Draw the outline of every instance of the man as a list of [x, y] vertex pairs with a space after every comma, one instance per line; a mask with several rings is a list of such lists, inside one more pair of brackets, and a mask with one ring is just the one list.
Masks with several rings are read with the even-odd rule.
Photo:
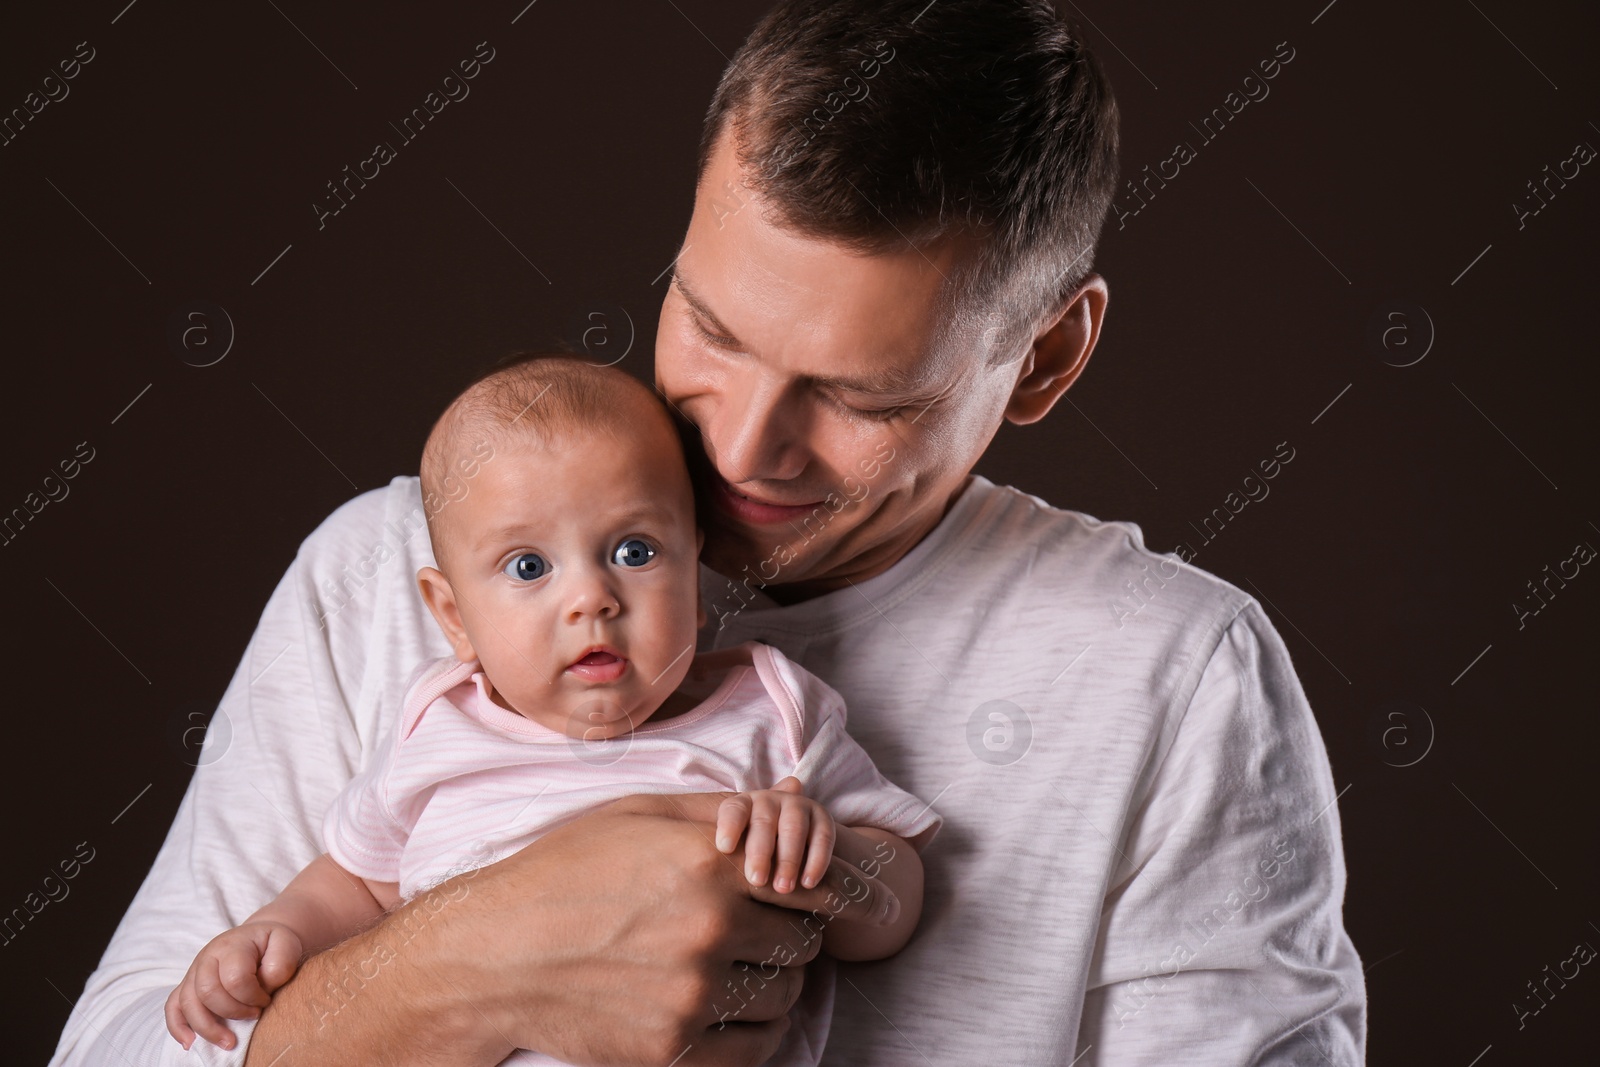
[[[970, 473], [1001, 422], [1039, 421], [1085, 368], [1103, 322], [1108, 288], [1087, 269], [1115, 184], [1116, 109], [1098, 64], [1043, 2], [846, 0], [782, 5], [760, 24], [726, 71], [706, 119], [697, 197], [657, 335], [657, 387], [684, 420], [707, 530], [703, 648], [764, 639], [834, 685], [846, 698], [852, 731], [891, 779], [938, 807], [946, 826], [928, 853], [924, 923], [893, 961], [843, 967], [827, 1064], [968, 1063], [1138, 1064], [1360, 1063], [1365, 1048], [1361, 965], [1340, 921], [1344, 868], [1331, 776], [1317, 730], [1283, 644], [1254, 600], [1203, 572], [1145, 550], [1138, 529], [1059, 510]], [[757, 1064], [779, 1043], [815, 940], [785, 967], [771, 961], [800, 919], [716, 852], [708, 831], [717, 797], [637, 797], [575, 823], [307, 962], [233, 1053], [205, 1050], [207, 1062], [265, 1064], [491, 1064], [521, 1046], [582, 1064]], [[411, 586], [427, 548], [417, 483], [400, 479], [344, 506], [311, 537], [271, 601], [223, 705], [236, 739], [226, 755], [198, 770], [167, 842], [68, 1025], [56, 1064], [183, 1062], [163, 1028], [161, 1003], [200, 942], [258, 906], [316, 852], [322, 811], [366, 760], [416, 661], [448, 652]], [[814, 910], [837, 882], [781, 902]]]

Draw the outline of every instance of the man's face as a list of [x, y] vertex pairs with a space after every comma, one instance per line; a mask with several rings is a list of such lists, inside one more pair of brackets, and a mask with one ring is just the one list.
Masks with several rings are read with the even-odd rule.
[[706, 532], [705, 563], [736, 579], [744, 570], [770, 584], [804, 583], [809, 592], [823, 592], [886, 570], [936, 524], [995, 431], [1020, 371], [1019, 363], [987, 368], [990, 341], [984, 321], [956, 322], [938, 306], [941, 287], [961, 263], [956, 245], [869, 255], [782, 229], [744, 182], [725, 137], [701, 180], [685, 242], [661, 313], [656, 350], [657, 388], [695, 431], [686, 435]]
[[[438, 518], [449, 525], [446, 551], [440, 561], [448, 573], [441, 623], [461, 656], [479, 658], [496, 701], [551, 729], [595, 741], [625, 733], [647, 720], [681, 681], [690, 666], [697, 627], [698, 547], [691, 492], [671, 427], [652, 412], [632, 432], [616, 435], [564, 431], [547, 445], [501, 440], [464, 498], [448, 505]], [[452, 634], [451, 610], [460, 623]]]

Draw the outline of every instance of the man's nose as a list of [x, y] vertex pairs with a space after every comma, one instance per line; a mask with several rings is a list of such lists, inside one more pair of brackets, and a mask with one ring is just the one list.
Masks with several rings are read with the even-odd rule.
[[567, 603], [566, 614], [568, 621], [576, 622], [589, 618], [610, 620], [620, 614], [622, 607], [617, 591], [607, 568], [593, 563], [570, 570], [568, 574]]
[[735, 385], [724, 392], [709, 435], [708, 451], [722, 473], [732, 482], [765, 481], [787, 481], [800, 475], [805, 465], [804, 449], [799, 444], [804, 441], [807, 428], [801, 406], [781, 388], [761, 382]]

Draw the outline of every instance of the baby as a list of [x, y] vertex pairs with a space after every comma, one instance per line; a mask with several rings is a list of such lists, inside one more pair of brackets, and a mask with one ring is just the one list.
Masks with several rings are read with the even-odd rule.
[[[835, 918], [822, 926], [823, 948], [836, 959], [861, 960], [891, 956], [907, 942], [920, 916], [923, 871], [917, 854], [940, 826], [928, 806], [885, 780], [845, 730], [845, 710], [837, 693], [769, 646], [754, 642], [695, 656], [696, 632], [706, 619], [699, 598], [698, 560], [702, 539], [682, 449], [671, 419], [651, 390], [625, 373], [558, 356], [524, 358], [474, 383], [450, 405], [431, 433], [421, 462], [424, 500], [449, 502], [427, 509], [435, 562], [417, 573], [421, 594], [455, 654], [421, 667], [373, 759], [336, 800], [324, 821], [325, 854], [312, 861], [276, 899], [204, 946], [165, 1006], [169, 1031], [187, 1049], [198, 1035], [226, 1049], [237, 1041], [222, 1019], [253, 1019], [310, 955], [349, 936], [405, 900], [509, 855], [563, 823], [612, 800], [635, 793], [735, 792], [719, 808], [715, 847], [731, 854], [744, 839], [746, 878], [782, 893], [819, 884], [835, 852], [885, 882], [900, 902], [879, 924]], [[832, 969], [814, 969], [774, 1064], [816, 1064], [826, 1038], [832, 1002]], [[549, 1056], [521, 1050], [505, 1062], [557, 1065]]]

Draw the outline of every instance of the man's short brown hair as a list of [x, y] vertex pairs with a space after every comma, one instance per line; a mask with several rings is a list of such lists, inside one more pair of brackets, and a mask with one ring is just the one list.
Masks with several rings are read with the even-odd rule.
[[783, 0], [757, 25], [724, 72], [705, 119], [698, 161], [702, 177], [720, 135], [730, 130], [746, 182], [775, 206], [781, 223], [807, 236], [836, 240], [868, 254], [956, 238], [976, 239], [978, 250], [949, 296], [966, 308], [1000, 312], [1008, 323], [1022, 324], [1058, 307], [1089, 271], [1117, 181], [1118, 111], [1108, 82], [1096, 59], [1070, 25], [1044, 0]]

